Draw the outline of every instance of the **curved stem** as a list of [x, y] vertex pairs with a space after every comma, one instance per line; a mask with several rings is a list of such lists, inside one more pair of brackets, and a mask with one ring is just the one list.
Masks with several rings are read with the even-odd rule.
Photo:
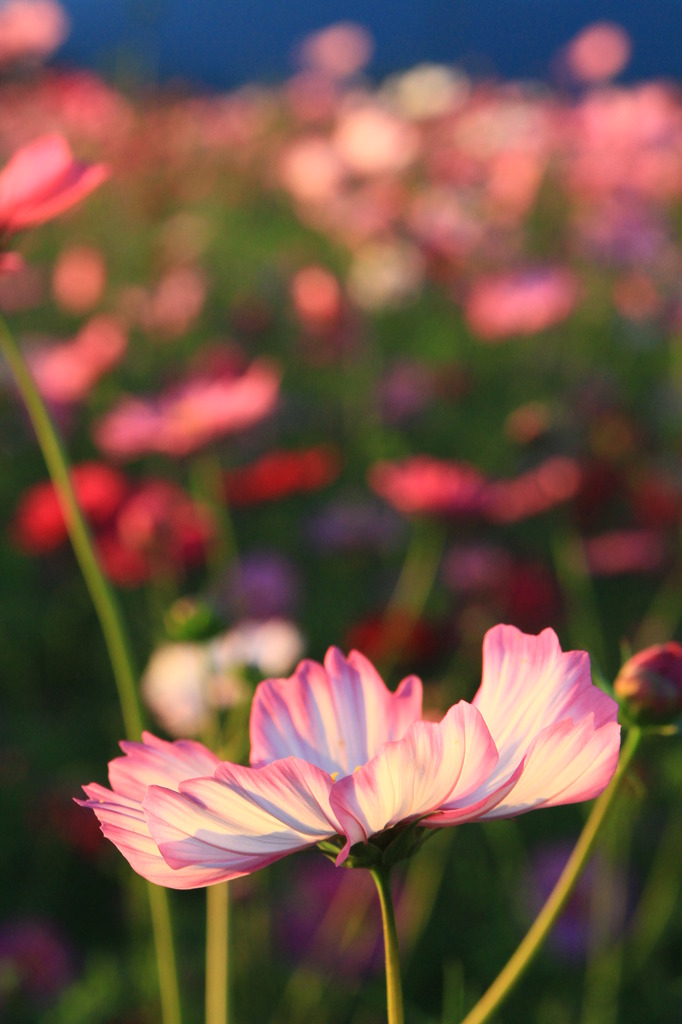
[[387, 997], [388, 1024], [404, 1024], [404, 1015], [401, 983], [398, 939], [390, 880], [390, 873], [387, 868], [379, 867], [370, 869], [370, 873], [374, 879], [377, 889], [381, 906], [384, 942]]
[[[142, 721], [136, 688], [136, 678], [129, 641], [115, 595], [104, 575], [97, 559], [90, 533], [77, 501], [71, 481], [66, 453], [46, 407], [18, 346], [4, 319], [0, 316], [0, 349], [12, 372], [34, 428], [39, 445], [63, 510], [67, 529], [79, 566], [101, 625], [115, 680], [126, 734], [129, 739], [138, 739], [142, 730]], [[158, 970], [163, 1023], [180, 1024], [181, 1014], [168, 899], [166, 891], [147, 882]]]
[[104, 576], [95, 554], [89, 530], [76, 499], [69, 472], [67, 456], [45, 405], [17, 344], [4, 320], [0, 317], [0, 348], [13, 374], [35, 431], [37, 439], [62, 507], [69, 536], [80, 568], [102, 628], [117, 688], [126, 735], [130, 739], [138, 739], [143, 728], [137, 695], [131, 651], [123, 622], [113, 590]]
[[206, 892], [206, 991], [205, 1018], [206, 1024], [229, 1024], [230, 1013], [229, 998], [229, 882], [225, 882], [208, 886]]
[[536, 919], [519, 946], [497, 978], [476, 1005], [460, 1024], [485, 1024], [519, 980], [540, 948], [563, 909], [594, 847], [596, 840], [641, 741], [642, 731], [634, 726], [628, 733], [615, 773], [609, 785], [595, 803], [571, 855], [559, 879]]

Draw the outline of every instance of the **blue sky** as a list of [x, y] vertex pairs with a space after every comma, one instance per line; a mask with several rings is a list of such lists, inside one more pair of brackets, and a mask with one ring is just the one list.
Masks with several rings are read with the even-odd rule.
[[546, 77], [553, 52], [586, 24], [595, 20], [614, 20], [628, 29], [634, 42], [629, 78], [660, 76], [682, 78], [682, 0], [425, 0], [418, 4], [404, 0], [345, 0], [290, 0], [285, 4], [274, 4], [269, 0], [98, 0], [60, 0], [72, 16], [73, 34], [60, 53], [62, 60], [91, 64], [106, 73], [122, 67], [137, 69], [143, 76], [179, 77], [219, 87], [257, 79], [271, 81], [284, 77], [293, 67], [291, 56], [296, 41], [308, 32], [339, 20], [357, 20], [371, 29], [378, 44], [371, 71], [377, 76], [427, 60], [461, 64], [475, 72], [511, 77]]

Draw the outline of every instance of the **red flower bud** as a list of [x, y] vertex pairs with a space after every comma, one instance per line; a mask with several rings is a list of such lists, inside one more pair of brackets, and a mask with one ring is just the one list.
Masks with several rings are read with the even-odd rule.
[[617, 697], [634, 717], [644, 722], [659, 723], [671, 720], [682, 712], [682, 644], [673, 641], [649, 647], [630, 658], [622, 667], [615, 681], [614, 688]]

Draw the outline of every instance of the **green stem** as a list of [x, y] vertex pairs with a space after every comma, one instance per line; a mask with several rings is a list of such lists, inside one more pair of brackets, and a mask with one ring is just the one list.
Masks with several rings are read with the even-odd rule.
[[116, 683], [126, 735], [130, 739], [139, 739], [142, 727], [130, 647], [115, 596], [100, 567], [94, 550], [90, 532], [79, 507], [72, 484], [65, 450], [18, 346], [4, 320], [0, 317], [0, 348], [13, 374], [32, 423], [51, 478], [56, 489], [64, 514], [67, 528], [76, 557], [102, 628]]
[[370, 873], [374, 879], [377, 889], [381, 906], [385, 956], [388, 1024], [404, 1024], [403, 999], [402, 995], [398, 939], [391, 888], [389, 869], [382, 867], [370, 868]]
[[640, 743], [642, 734], [638, 727], [633, 727], [628, 733], [615, 773], [609, 785], [595, 803], [572, 853], [559, 879], [536, 919], [519, 946], [497, 978], [476, 1005], [460, 1024], [485, 1024], [519, 980], [534, 958], [562, 911], [594, 847], [597, 838]]
[[206, 892], [206, 969], [205, 1016], [206, 1024], [229, 1024], [230, 1011], [229, 996], [229, 883], [225, 882], [208, 886]]
[[569, 611], [569, 622], [572, 642], [576, 647], [587, 648], [603, 674], [607, 668], [607, 654], [603, 631], [600, 627], [600, 620], [593, 583], [581, 541], [577, 535], [566, 533], [557, 538], [553, 546], [554, 566], [559, 583]]
[[224, 474], [219, 460], [214, 453], [202, 455], [193, 462], [190, 469], [192, 487], [195, 497], [203, 503], [211, 512], [216, 528], [216, 537], [209, 553], [209, 567], [213, 579], [218, 579], [224, 574], [226, 566], [237, 562], [238, 550], [234, 525], [223, 479]]
[[163, 1024], [181, 1024], [182, 1018], [172, 926], [168, 896], [165, 888], [146, 882], [151, 915], [158, 974], [162, 1019]]
[[381, 661], [380, 669], [385, 678], [402, 656], [406, 640], [406, 632], [421, 616], [434, 584], [442, 556], [445, 539], [444, 530], [436, 523], [419, 521], [414, 523], [412, 535], [398, 579], [384, 612], [384, 618], [387, 628], [385, 639], [388, 654]]
[[401, 571], [385, 613], [387, 618], [396, 612], [407, 611], [416, 618], [421, 614], [434, 582], [440, 564], [445, 538], [444, 529], [437, 523], [418, 521], [414, 523], [412, 535]]
[[[38, 442], [64, 513], [67, 529], [77, 560], [102, 628], [116, 684], [126, 736], [130, 739], [138, 739], [143, 728], [138, 700], [130, 645], [115, 595], [100, 567], [89, 531], [73, 489], [65, 450], [21, 352], [4, 319], [0, 317], [0, 349], [12, 372], [34, 428]], [[181, 1014], [167, 892], [148, 882], [148, 890], [158, 969], [163, 1024], [181, 1024]]]

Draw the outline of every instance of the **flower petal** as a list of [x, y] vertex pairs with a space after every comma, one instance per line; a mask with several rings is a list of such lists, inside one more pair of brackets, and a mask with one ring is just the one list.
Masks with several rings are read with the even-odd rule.
[[181, 782], [186, 779], [212, 775], [220, 760], [214, 753], [200, 743], [191, 740], [165, 741], [145, 731], [142, 736], [142, 742], [123, 741], [119, 744], [125, 755], [109, 762], [109, 778], [112, 788], [117, 794], [126, 796], [141, 803], [150, 785], [160, 785], [176, 790]]
[[103, 164], [87, 164], [75, 160], [65, 138], [56, 134], [49, 134], [36, 139], [16, 152], [0, 173], [0, 230], [11, 232], [46, 221], [76, 204], [109, 176], [109, 170]]
[[348, 840], [336, 863], [342, 863], [354, 843], [367, 840], [372, 835], [403, 821], [408, 821], [437, 810], [445, 803], [457, 796], [463, 798], [482, 784], [497, 763], [497, 751], [480, 712], [470, 704], [461, 702], [451, 708], [440, 723], [415, 722], [400, 741], [386, 743], [377, 756], [353, 773], [334, 784], [330, 801]]
[[138, 802], [115, 793], [96, 783], [83, 787], [89, 799], [85, 801], [77, 800], [78, 804], [92, 809], [100, 822], [102, 832], [119, 850], [138, 874], [156, 884], [179, 889], [195, 888], [222, 879], [221, 873], [189, 866], [175, 871], [165, 862], [150, 834], [142, 808]]
[[214, 778], [195, 779], [181, 784], [179, 793], [156, 786], [151, 787], [143, 804], [149, 828], [163, 857], [172, 868], [180, 870], [190, 867], [207, 873], [219, 871], [222, 879], [233, 878], [261, 868], [284, 856], [335, 835], [340, 829], [329, 804], [330, 776], [313, 765], [292, 757], [256, 769], [223, 762], [216, 771]]
[[422, 684], [414, 675], [404, 679], [395, 693], [390, 692], [372, 665], [364, 656], [354, 651], [346, 659], [338, 649], [331, 647], [327, 653], [324, 666], [309, 660], [302, 661], [291, 678], [265, 680], [256, 690], [251, 715], [251, 764], [260, 764], [291, 755], [302, 758], [330, 773], [349, 774], [376, 754], [385, 742], [400, 739], [411, 725], [421, 717]]
[[562, 652], [554, 630], [546, 629], [537, 636], [523, 634], [513, 626], [500, 625], [489, 630], [484, 639], [482, 683], [473, 703], [481, 711], [500, 753], [500, 761], [490, 784], [491, 789], [503, 782], [519, 764], [537, 736], [550, 725], [569, 719], [578, 722], [592, 714], [593, 730], [617, 720], [617, 703], [592, 684], [588, 654], [582, 651]]
[[607, 723], [595, 730], [593, 715], [576, 723], [569, 718], [554, 724], [542, 731], [531, 745], [524, 759], [518, 780], [511, 790], [495, 806], [478, 817], [493, 818], [513, 816], [535, 808], [546, 807], [592, 799], [605, 788], [614, 772], [618, 761], [620, 741], [620, 726], [615, 722]]

